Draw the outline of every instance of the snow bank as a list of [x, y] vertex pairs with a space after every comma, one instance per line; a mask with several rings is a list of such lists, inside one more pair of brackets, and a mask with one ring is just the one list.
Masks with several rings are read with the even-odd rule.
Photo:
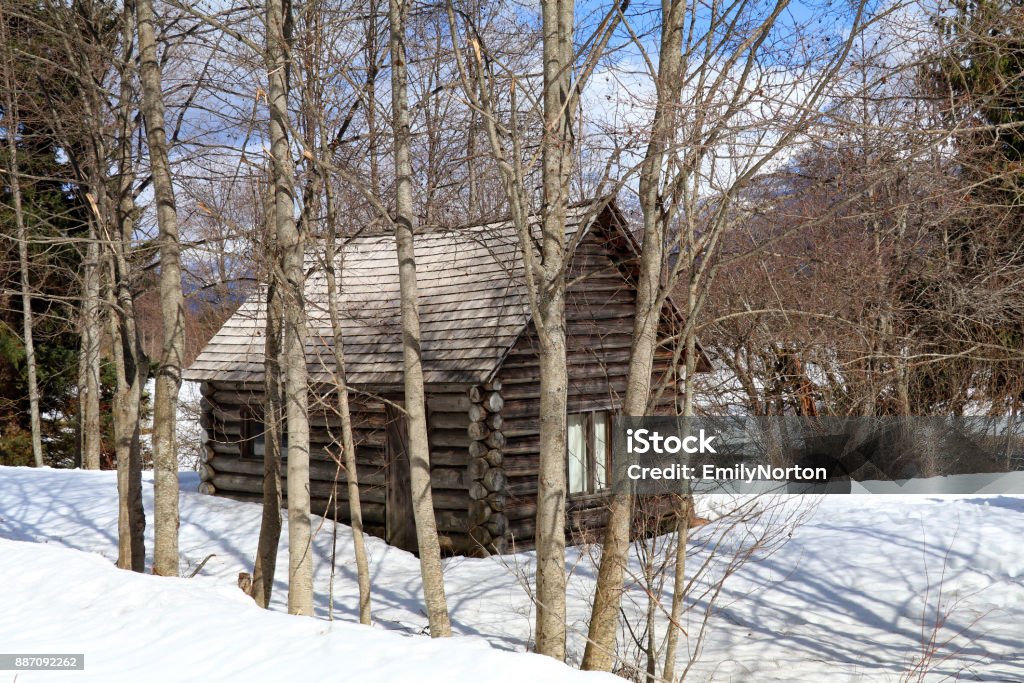
[[[337, 525], [337, 562], [333, 596], [329, 597], [333, 524], [314, 519], [316, 619], [286, 616], [287, 536], [282, 537], [271, 613], [257, 609], [236, 587], [237, 572], [251, 570], [262, 510], [259, 505], [200, 495], [196, 473], [182, 473], [180, 544], [183, 576], [208, 560], [194, 579], [165, 579], [115, 570], [117, 511], [114, 473], [0, 467], [0, 651], [85, 652], [86, 672], [18, 675], [17, 681], [279, 681], [297, 678], [368, 681], [528, 681], [600, 679], [524, 653], [532, 644], [533, 606], [525, 586], [535, 573], [535, 555], [522, 553], [487, 559], [453, 558], [444, 561], [444, 572], [453, 628], [462, 637], [441, 643], [417, 636], [426, 628], [417, 558], [368, 536], [375, 629], [359, 627], [351, 528]], [[997, 494], [966, 496], [909, 495], [779, 496], [752, 501], [722, 497], [701, 503], [708, 516], [719, 516], [740, 501], [766, 508], [764, 516], [734, 528], [728, 518], [692, 530], [687, 568], [708, 567], [707, 578], [734, 571], [718, 596], [707, 636], [698, 642], [708, 591], [708, 578], [695, 581], [687, 600], [680, 651], [700, 654], [686, 681], [898, 683], [941, 615], [939, 674], [925, 680], [1024, 681], [1024, 497]], [[582, 653], [596, 574], [596, 548], [567, 551], [569, 658], [576, 663]], [[757, 526], [788, 519], [790, 512], [808, 518], [774, 554], [754, 552], [746, 565], [730, 569], [728, 549], [755, 535]], [[648, 595], [636, 581], [628, 586], [623, 609], [637, 617]], [[143, 499], [150, 521], [146, 542], [152, 550], [152, 484], [146, 472]], [[13, 672], [0, 672], [0, 683], [12, 683]], [[643, 574], [634, 556], [629, 573]], [[331, 606], [338, 621], [325, 620]]]
[[[544, 656], [497, 651], [481, 641], [464, 638], [433, 640], [355, 624], [298, 617], [261, 610], [237, 588], [218, 588], [186, 579], [171, 579], [120, 571], [102, 557], [53, 545], [0, 540], [0, 571], [3, 609], [0, 613], [0, 642], [5, 653], [85, 653], [85, 670], [77, 672], [17, 672], [18, 683], [42, 681], [262, 681], [321, 680], [458, 682], [505, 681], [617, 681], [613, 676], [577, 672]], [[0, 681], [13, 680], [14, 672], [0, 672]]]

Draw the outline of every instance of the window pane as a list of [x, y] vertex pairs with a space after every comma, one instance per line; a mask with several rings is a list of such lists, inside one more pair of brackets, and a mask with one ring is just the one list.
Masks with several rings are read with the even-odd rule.
[[593, 422], [594, 436], [593, 441], [595, 449], [595, 485], [597, 490], [607, 488], [607, 461], [608, 445], [607, 441], [608, 429], [608, 412], [595, 412], [593, 415]]
[[570, 493], [577, 493], [586, 492], [587, 488], [586, 450], [585, 415], [575, 414], [568, 415], [567, 436], [568, 466], [568, 489]]
[[262, 414], [258, 406], [247, 404], [240, 409], [241, 425], [239, 451], [241, 457], [251, 459], [262, 458], [263, 454], [262, 443], [264, 427], [262, 421]]

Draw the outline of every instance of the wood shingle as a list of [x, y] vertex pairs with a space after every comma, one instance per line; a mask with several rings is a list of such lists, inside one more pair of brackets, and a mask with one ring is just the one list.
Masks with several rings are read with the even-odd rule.
[[[486, 382], [493, 376], [505, 354], [524, 330], [530, 318], [518, 238], [510, 221], [421, 234], [415, 240], [424, 377], [426, 384], [470, 384]], [[337, 265], [340, 312], [343, 323], [348, 381], [350, 385], [379, 387], [400, 385], [404, 374], [400, 330], [398, 268], [393, 236], [352, 237], [340, 245]], [[258, 288], [223, 326], [185, 373], [186, 379], [201, 381], [213, 380], [262, 383], [266, 288]], [[305, 290], [308, 326], [306, 356], [311, 382], [332, 382], [334, 365], [323, 250], [312, 246], [307, 252]], [[567, 236], [575, 234], [584, 220], [594, 220], [593, 204], [570, 209], [566, 227]]]

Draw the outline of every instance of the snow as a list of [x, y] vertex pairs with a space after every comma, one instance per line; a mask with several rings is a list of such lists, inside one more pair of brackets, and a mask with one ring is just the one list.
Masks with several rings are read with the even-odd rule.
[[285, 681], [301, 671], [304, 678], [334, 680], [342, 673], [351, 680], [417, 681], [513, 681], [525, 674], [538, 681], [601, 680], [538, 655], [506, 653], [467, 638], [441, 642], [339, 621], [327, 622], [261, 610], [237, 588], [118, 571], [101, 557], [56, 546], [1, 540], [0, 572], [4, 575], [5, 609], [0, 619], [3, 647], [7, 652], [38, 652], [40, 648], [63, 653], [85, 653], [85, 672], [19, 672], [18, 681], [56, 680], [207, 681]]
[[[527, 681], [622, 680], [573, 670], [551, 660], [527, 653], [534, 615], [524, 584], [534, 571], [532, 552], [487, 559], [452, 558], [445, 561], [446, 588], [457, 638], [443, 642], [426, 638], [417, 559], [369, 537], [375, 627], [359, 627], [350, 528], [337, 526], [337, 570], [333, 600], [335, 621], [327, 621], [332, 524], [325, 521], [315, 536], [317, 619], [284, 615], [287, 538], [282, 542], [272, 611], [259, 610], [236, 586], [237, 573], [250, 570], [260, 521], [260, 506], [200, 495], [195, 473], [182, 473], [181, 526], [182, 575], [187, 576], [212, 555], [195, 577], [176, 579], [134, 574], [113, 568], [116, 551], [116, 501], [114, 473], [0, 467], [0, 652], [85, 653], [85, 672], [0, 672], [0, 683], [45, 681], [279, 681], [296, 677], [363, 680]], [[689, 637], [681, 638], [683, 651], [700, 652], [686, 681], [896, 682], [912, 664], [938, 615], [945, 617], [937, 631], [940, 650], [932, 680], [1024, 681], [1024, 497], [995, 494], [970, 496], [906, 495], [775, 498], [774, 516], [782, 520], [795, 510], [808, 517], [785, 544], [753, 554], [721, 587], [704, 640], [697, 642], [709, 593], [695, 584], [684, 623]], [[702, 581], [709, 586], [730, 566], [722, 554], [709, 556], [711, 546], [741, 548], [766, 518], [724, 532], [728, 517], [693, 530], [687, 567], [710, 566]], [[569, 549], [569, 659], [580, 659], [596, 569], [589, 549]], [[635, 585], [624, 600], [630, 614], [645, 594]], [[143, 490], [148, 514], [152, 509], [152, 484], [148, 472]], [[722, 510], [728, 501], [705, 501], [701, 508]], [[152, 545], [151, 521], [146, 546]]]

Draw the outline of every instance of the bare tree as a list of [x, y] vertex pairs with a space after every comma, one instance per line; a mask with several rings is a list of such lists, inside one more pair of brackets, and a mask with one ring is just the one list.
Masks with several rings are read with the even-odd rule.
[[[698, 356], [697, 333], [700, 315], [716, 276], [723, 237], [743, 221], [734, 207], [755, 176], [794, 149], [794, 143], [820, 119], [822, 105], [843, 80], [841, 74], [855, 39], [871, 21], [862, 2], [847, 9], [848, 35], [802, 51], [795, 60], [787, 58], [787, 77], [778, 79], [762, 66], [765, 56], [808, 43], [779, 23], [788, 1], [782, 0], [764, 7], [740, 2], [719, 13], [685, 3], [664, 3], [659, 20], [660, 38], [657, 56], [648, 56], [645, 44], [629, 20], [626, 26], [647, 66], [655, 93], [640, 169], [639, 196], [644, 232], [638, 279], [638, 300], [625, 414], [641, 415], [667, 391], [676, 391], [676, 377], [651, 388], [651, 361], [657, 340], [655, 322], [674, 288], [685, 319], [673, 344], [682, 377], [680, 414], [693, 415]], [[610, 670], [614, 663], [614, 641], [633, 504], [628, 496], [618, 492], [612, 502], [584, 668]], [[690, 502], [684, 494], [678, 513], [674, 600], [684, 600], [685, 549]], [[666, 649], [666, 671], [674, 675], [676, 639], [671, 635]], [[674, 604], [673, 615], [682, 607]]]
[[[137, 213], [135, 201], [135, 173], [132, 138], [136, 130], [134, 116], [137, 94], [132, 66], [135, 38], [135, 4], [125, 1], [121, 16], [122, 28], [120, 57], [118, 64], [119, 87], [115, 117], [116, 175], [113, 180], [111, 197], [103, 191], [94, 207], [103, 242], [108, 252], [104, 260], [109, 274], [106, 296], [115, 375], [114, 414], [114, 431], [119, 505], [118, 526], [118, 567], [141, 572], [145, 569], [144, 531], [146, 523], [142, 500], [142, 457], [140, 441], [140, 420], [143, 385], [148, 374], [149, 362], [144, 352], [136, 320], [133, 287], [133, 242]], [[106, 168], [101, 145], [96, 144], [97, 152], [92, 159], [94, 186], [98, 192], [105, 187], [100, 169]], [[98, 92], [86, 102], [99, 103]]]
[[[449, 22], [457, 67], [465, 95], [482, 120], [522, 250], [523, 272], [533, 323], [537, 331], [540, 384], [540, 461], [538, 475], [536, 604], [536, 651], [560, 659], [565, 659], [566, 413], [567, 389], [565, 304], [567, 255], [571, 247], [566, 235], [571, 179], [577, 151], [573, 121], [581, 92], [618, 23], [618, 4], [609, 9], [590, 38], [584, 42], [590, 50], [579, 56], [574, 47], [575, 4], [569, 0], [542, 3], [540, 26], [543, 67], [539, 95], [532, 90], [538, 79], [518, 72], [490, 50], [473, 11], [448, 3]], [[531, 179], [534, 141], [525, 122], [527, 111], [538, 117], [541, 201], [538, 221], [533, 221]], [[460, 48], [460, 31], [465, 33], [466, 48]], [[522, 112], [520, 101], [528, 103]]]
[[4, 113], [3, 122], [6, 129], [7, 159], [5, 174], [11, 189], [13, 211], [15, 220], [18, 254], [22, 311], [22, 340], [24, 344], [30, 411], [31, 438], [33, 458], [36, 468], [44, 465], [42, 449], [39, 388], [37, 378], [37, 366], [33, 334], [33, 319], [28, 248], [29, 242], [21, 191], [21, 173], [18, 160], [17, 138], [21, 123], [15, 95], [15, 84], [12, 77], [13, 56], [9, 47], [12, 43], [7, 33], [7, 17], [0, 12], [0, 40], [4, 45]]
[[263, 410], [264, 440], [264, 469], [262, 517], [252, 581], [252, 595], [257, 604], [266, 609], [269, 605], [273, 587], [281, 530], [282, 489], [281, 472], [281, 424], [282, 420], [281, 385], [281, 346], [283, 315], [276, 263], [279, 259], [275, 236], [269, 218], [274, 215], [272, 202], [268, 201], [265, 235], [265, 254], [271, 264], [265, 296], [266, 314], [264, 349], [264, 393]]
[[411, 159], [411, 133], [407, 89], [405, 28], [409, 5], [407, 0], [389, 0], [390, 49], [392, 73], [391, 95], [394, 137], [395, 191], [395, 217], [394, 224], [399, 273], [401, 321], [404, 364], [404, 406], [409, 438], [410, 485], [425, 600], [432, 637], [446, 637], [451, 635], [431, 488], [429, 446], [427, 430], [414, 244], [416, 220]]
[[165, 127], [160, 63], [157, 52], [155, 20], [152, 0], [136, 0], [142, 112], [145, 123], [159, 230], [161, 316], [163, 325], [163, 342], [161, 355], [157, 365], [152, 437], [154, 469], [155, 521], [154, 573], [167, 576], [178, 576], [179, 570], [178, 532], [179, 524], [179, 492], [176, 444], [177, 401], [180, 389], [184, 344], [184, 318], [177, 211], [168, 152], [168, 137]]
[[[85, 255], [88, 272], [83, 285], [80, 316], [95, 316], [81, 325], [94, 327], [92, 340], [81, 343], [98, 345], [105, 313], [114, 372], [113, 421], [114, 452], [117, 465], [118, 517], [118, 567], [141, 572], [145, 569], [144, 531], [146, 523], [142, 500], [142, 451], [140, 441], [140, 421], [144, 385], [149, 366], [138, 330], [134, 298], [140, 263], [149, 257], [134, 244], [138, 210], [135, 201], [137, 194], [133, 139], [137, 132], [137, 94], [134, 65], [136, 29], [134, 3], [123, 3], [115, 29], [111, 29], [111, 7], [99, 5], [80, 6], [74, 14], [49, 6], [63, 56], [64, 76], [71, 79], [80, 95], [81, 120], [69, 120], [54, 102], [49, 102], [53, 116], [48, 122], [68, 153], [89, 209], [89, 225]], [[83, 355], [96, 355], [80, 363], [80, 370], [98, 374], [99, 350], [83, 348]], [[82, 420], [81, 429], [95, 429], [93, 436], [98, 446], [100, 434], [98, 421]], [[96, 381], [98, 398], [98, 375], [80, 382], [80, 386]]]
[[100, 469], [101, 452], [100, 393], [101, 350], [100, 352], [102, 313], [100, 296], [102, 269], [101, 271], [99, 235], [94, 221], [90, 221], [82, 275], [83, 283], [79, 330], [81, 342], [78, 385], [79, 401], [79, 434], [80, 464], [83, 469]]
[[[363, 518], [356, 452], [345, 357], [339, 271], [343, 272], [345, 263], [339, 261], [337, 240], [343, 229], [339, 221], [337, 191], [330, 174], [332, 146], [331, 141], [345, 137], [359, 109], [367, 110], [367, 119], [373, 119], [368, 110], [377, 108], [372, 97], [377, 71], [377, 56], [375, 46], [378, 30], [375, 13], [371, 12], [366, 23], [365, 44], [358, 47], [369, 53], [366, 78], [361, 88], [357, 88], [333, 136], [327, 125], [328, 104], [325, 93], [332, 53], [328, 45], [336, 36], [329, 30], [331, 16], [326, 3], [309, 3], [303, 12], [302, 71], [302, 118], [305, 124], [304, 142], [312, 178], [304, 194], [302, 221], [308, 225], [314, 220], [315, 209], [323, 204], [323, 265], [327, 288], [327, 306], [330, 323], [333, 361], [334, 409], [340, 423], [339, 454], [333, 456], [344, 471], [359, 595], [359, 621], [368, 626], [371, 622], [371, 582], [364, 536]], [[333, 503], [336, 512], [338, 502], [336, 494]], [[375, 175], [371, 161], [371, 178]]]
[[[640, 172], [639, 185], [640, 204], [644, 219], [642, 245], [637, 282], [637, 296], [627, 389], [622, 411], [623, 416], [641, 416], [647, 413], [651, 392], [651, 379], [663, 304], [661, 284], [665, 261], [665, 213], [662, 206], [661, 177], [676, 131], [676, 116], [683, 84], [682, 72], [683, 62], [682, 44], [687, 3], [679, 0], [663, 3], [654, 118]], [[615, 492], [611, 500], [587, 642], [582, 665], [583, 669], [611, 671], [614, 659], [614, 646], [625, 566], [628, 555], [634, 501], [630, 491]], [[680, 510], [679, 519], [684, 525], [689, 516], [687, 510]], [[685, 560], [685, 540], [680, 545], [684, 551], [677, 554], [681, 563]], [[681, 527], [676, 530], [683, 539], [686, 530]]]
[[290, 139], [291, 129], [288, 102], [290, 86], [292, 16], [290, 0], [267, 0], [265, 7], [267, 94], [270, 113], [270, 127], [272, 186], [274, 199], [272, 216], [280, 258], [283, 341], [281, 358], [283, 365], [283, 390], [288, 438], [287, 453], [287, 482], [289, 549], [289, 587], [288, 607], [291, 614], [313, 616], [313, 567], [309, 480], [309, 432], [307, 371], [305, 355], [306, 321], [303, 266], [305, 233], [299, 231], [295, 217], [294, 165], [291, 156]]
[[328, 229], [325, 239], [326, 273], [328, 293], [328, 305], [333, 339], [334, 369], [337, 410], [341, 423], [342, 462], [345, 470], [348, 499], [359, 592], [359, 613], [360, 623], [371, 624], [371, 585], [367, 555], [364, 542], [362, 512], [352, 419], [349, 403], [349, 388], [347, 382], [344, 349], [344, 337], [338, 302], [336, 231], [333, 227], [336, 223], [337, 209], [333, 190], [328, 186], [326, 199]]
[[137, 215], [132, 137], [136, 129], [133, 123], [137, 92], [131, 63], [136, 29], [134, 1], [124, 2], [122, 45], [119, 75], [120, 82], [117, 115], [117, 172], [115, 188], [116, 204], [103, 214], [112, 216], [115, 220], [100, 222], [106, 229], [105, 241], [109, 249], [108, 263], [110, 282], [107, 294], [116, 381], [114, 408], [114, 431], [117, 460], [119, 503], [119, 566], [141, 572], [145, 567], [144, 532], [146, 523], [142, 500], [142, 457], [140, 441], [140, 421], [143, 386], [149, 371], [149, 360], [144, 352], [136, 318], [133, 285], [132, 247]]
[[[565, 659], [565, 584], [566, 406], [568, 380], [566, 362], [565, 281], [566, 219], [569, 201], [569, 180], [574, 156], [572, 144], [574, 34], [573, 30], [575, 3], [571, 0], [556, 0], [542, 4], [543, 62], [543, 97], [541, 261], [534, 269], [537, 276], [535, 324], [540, 342], [539, 360], [540, 382], [540, 460], [538, 478], [536, 541], [537, 547], [537, 587], [536, 650], [559, 660]], [[528, 240], [523, 249], [533, 250]]]

